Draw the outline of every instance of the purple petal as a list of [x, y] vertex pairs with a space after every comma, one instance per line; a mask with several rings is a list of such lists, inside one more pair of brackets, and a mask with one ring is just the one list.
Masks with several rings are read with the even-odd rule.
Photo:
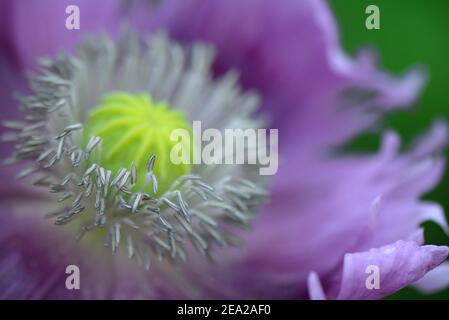
[[[413, 284], [418, 288], [427, 293], [441, 289], [448, 284], [449, 279], [447, 275], [447, 264], [437, 265], [447, 257], [448, 247], [424, 246], [420, 247], [415, 241], [400, 241], [395, 244], [361, 253], [347, 254], [344, 260], [343, 275], [335, 277], [340, 281], [333, 281], [334, 288], [329, 288], [330, 292], [339, 292], [333, 295], [338, 299], [377, 299], [388, 295], [411, 283], [416, 279], [422, 278]], [[311, 272], [308, 279], [308, 285], [309, 297], [314, 300], [327, 299], [318, 276], [315, 272]], [[371, 278], [377, 270], [379, 275], [378, 282]]]
[[309, 275], [308, 280], [308, 286], [309, 296], [311, 300], [326, 300], [326, 296], [324, 292], [318, 276], [315, 272], [311, 272]]
[[[377, 299], [388, 295], [416, 281], [445, 260], [448, 254], [448, 248], [441, 246], [431, 246], [433, 245], [419, 246], [415, 242], [405, 241], [398, 241], [393, 244], [363, 252], [344, 255], [343, 270], [341, 283], [337, 299]], [[368, 268], [371, 266], [376, 266], [380, 272], [380, 286], [378, 289], [374, 288], [368, 289], [366, 283], [370, 274], [375, 274]]]

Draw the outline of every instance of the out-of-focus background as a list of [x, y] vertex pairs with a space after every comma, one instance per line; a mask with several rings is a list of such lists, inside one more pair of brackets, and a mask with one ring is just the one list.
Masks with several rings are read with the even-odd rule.
[[[394, 129], [400, 133], [404, 143], [411, 142], [416, 135], [429, 128], [434, 118], [443, 118], [449, 122], [449, 0], [359, 0], [355, 1], [339, 0], [329, 0], [339, 23], [343, 45], [348, 52], [353, 54], [359, 48], [367, 45], [374, 47], [379, 52], [381, 65], [392, 72], [399, 73], [414, 64], [421, 64], [427, 67], [430, 77], [421, 99], [415, 109], [402, 111], [392, 114], [386, 118], [385, 126]], [[447, 169], [443, 179], [437, 188], [424, 197], [433, 200], [443, 205], [446, 213], [446, 217], [449, 218], [449, 169]], [[396, 299], [449, 299], [449, 288], [438, 293], [427, 296], [419, 293], [411, 288], [407, 288], [389, 297]], [[366, 134], [355, 139], [348, 148], [352, 150], [359, 151], [375, 150], [379, 144], [379, 136], [375, 134]], [[425, 224], [425, 231], [426, 241], [433, 244], [449, 245], [449, 239], [438, 226], [430, 222]], [[365, 28], [366, 15], [365, 10], [368, 5], [377, 5], [380, 10], [380, 30], [369, 30]], [[449, 159], [449, 147], [445, 153]]]

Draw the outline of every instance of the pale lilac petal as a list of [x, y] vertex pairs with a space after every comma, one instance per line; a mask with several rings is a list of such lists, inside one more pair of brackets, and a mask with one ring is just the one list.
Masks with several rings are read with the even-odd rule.
[[[388, 270], [386, 283], [390, 286], [404, 286], [397, 277], [398, 282], [394, 285], [388, 278], [396, 278], [391, 274], [396, 274], [409, 269], [402, 269], [404, 264], [398, 260], [408, 260], [407, 254], [412, 250], [411, 261], [415, 260], [416, 263], [426, 265], [430, 253], [431, 259], [436, 258], [436, 264], [438, 264], [438, 259], [444, 260], [444, 253], [441, 258], [439, 253], [447, 252], [447, 247], [425, 246], [421, 246], [424, 242], [424, 234], [423, 229], [419, 229], [410, 236], [407, 241], [403, 241], [377, 249], [372, 249], [366, 252], [347, 254], [344, 259], [343, 274], [336, 274], [343, 271], [334, 271], [332, 276], [327, 275], [328, 283], [327, 294], [335, 298], [346, 299], [373, 299], [373, 296], [367, 296], [359, 297], [355, 295], [365, 292], [373, 292], [380, 295], [374, 298], [380, 298], [389, 293], [382, 292], [382, 281], [386, 273], [382, 273], [380, 261], [392, 269], [399, 268], [399, 270]], [[448, 267], [447, 263], [443, 263], [428, 272], [420, 272], [426, 275], [414, 284], [412, 284], [424, 292], [430, 293], [443, 288], [449, 284], [448, 271]], [[308, 285], [309, 297], [314, 300], [327, 299], [320, 280], [318, 276], [315, 272], [310, 272], [308, 280]], [[373, 266], [378, 267], [379, 273], [379, 289], [372, 288], [373, 283], [372, 279], [368, 279], [368, 276], [373, 275]], [[355, 280], [360, 283], [356, 286], [352, 286], [342, 283], [346, 281], [350, 283]], [[411, 277], [416, 276], [416, 270], [421, 271], [422, 267], [418, 267], [414, 269], [415, 275], [407, 274]], [[362, 263], [361, 270], [353, 267], [358, 263]], [[398, 248], [405, 251], [397, 254]], [[371, 285], [369, 290], [366, 282]], [[359, 286], [363, 281], [364, 287]], [[421, 256], [427, 257], [421, 260]], [[392, 260], [387, 262], [384, 260]], [[410, 263], [405, 261], [405, 264]], [[393, 289], [393, 292], [398, 289]], [[421, 252], [416, 253], [417, 250]]]
[[325, 300], [327, 299], [318, 276], [315, 272], [311, 272], [309, 275], [308, 280], [308, 286], [309, 298], [312, 300]]
[[433, 124], [428, 133], [424, 135], [417, 139], [415, 143], [418, 147], [414, 151], [414, 157], [422, 157], [442, 149], [448, 145], [448, 138], [449, 138], [447, 122], [442, 120], [436, 120]]
[[427, 221], [431, 221], [435, 223], [442, 228], [445, 233], [449, 235], [449, 228], [444, 211], [444, 210], [439, 204], [433, 203], [423, 203], [421, 206], [422, 210], [422, 214], [421, 218], [423, 222]]
[[449, 286], [449, 262], [446, 262], [427, 273], [424, 277], [412, 285], [417, 288], [424, 293], [429, 294], [443, 289]]
[[[367, 251], [358, 253], [346, 254], [343, 263], [343, 271], [341, 283], [337, 299], [377, 299], [388, 295], [416, 281], [421, 278], [428, 272], [443, 262], [446, 258], [448, 254], [448, 248], [429, 245], [423, 246], [419, 246], [413, 242], [399, 241], [396, 243]], [[370, 266], [377, 266], [380, 272], [380, 288], [368, 289], [366, 285], [367, 278], [369, 274], [366, 269]]]

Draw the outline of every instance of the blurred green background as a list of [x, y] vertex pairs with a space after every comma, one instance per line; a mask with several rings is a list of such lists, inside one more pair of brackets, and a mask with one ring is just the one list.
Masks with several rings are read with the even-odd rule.
[[[409, 67], [418, 64], [425, 65], [429, 71], [430, 79], [428, 84], [417, 107], [410, 110], [401, 111], [390, 115], [385, 119], [385, 127], [393, 128], [400, 133], [404, 143], [410, 143], [414, 137], [428, 129], [436, 118], [444, 118], [449, 121], [449, 0], [443, 0], [350, 0], [328, 0], [336, 16], [339, 24], [343, 45], [348, 53], [353, 54], [361, 47], [368, 45], [377, 49], [380, 57], [381, 66], [394, 73], [401, 73]], [[430, 193], [425, 195], [425, 199], [436, 201], [444, 206], [447, 218], [449, 215], [449, 170], [446, 170], [445, 176], [439, 186]], [[389, 297], [389, 299], [449, 299], [449, 288], [440, 292], [430, 295], [424, 295], [411, 288], [407, 288]], [[379, 136], [375, 134], [366, 134], [355, 139], [349, 147], [353, 150], [361, 151], [374, 150], [379, 146]], [[449, 245], [449, 239], [438, 226], [429, 222], [424, 224], [427, 243]], [[368, 16], [365, 12], [366, 7], [371, 4], [379, 6], [380, 12], [380, 30], [368, 30], [365, 26], [365, 21]], [[449, 148], [445, 153], [449, 160]]]

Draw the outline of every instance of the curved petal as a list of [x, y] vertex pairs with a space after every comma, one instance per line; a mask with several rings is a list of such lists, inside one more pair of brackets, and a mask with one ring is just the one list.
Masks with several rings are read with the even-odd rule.
[[[433, 269], [445, 260], [448, 254], [448, 247], [439, 246], [419, 246], [415, 242], [405, 241], [399, 241], [389, 245], [358, 253], [353, 253], [345, 255], [341, 283], [337, 299], [377, 299], [388, 295], [416, 281], [421, 278], [429, 271]], [[378, 272], [379, 277], [378, 288], [373, 277], [376, 277], [376, 272]]]
[[309, 296], [311, 300], [325, 300], [327, 299], [318, 276], [315, 272], [311, 272], [309, 275], [308, 280], [308, 288]]
[[[343, 263], [342, 274], [337, 276], [341, 281], [334, 281], [328, 289], [329, 295], [335, 299], [345, 300], [378, 299], [386, 296], [414, 282], [423, 277], [426, 273], [435, 268], [430, 274], [438, 270], [438, 265], [446, 259], [449, 250], [447, 247], [429, 246], [420, 246], [412, 241], [398, 241], [389, 245], [363, 252], [346, 254]], [[321, 284], [316, 274], [312, 272], [309, 277], [309, 294], [312, 299], [322, 299], [326, 297], [321, 288]], [[338, 294], [331, 294], [336, 291]]]

